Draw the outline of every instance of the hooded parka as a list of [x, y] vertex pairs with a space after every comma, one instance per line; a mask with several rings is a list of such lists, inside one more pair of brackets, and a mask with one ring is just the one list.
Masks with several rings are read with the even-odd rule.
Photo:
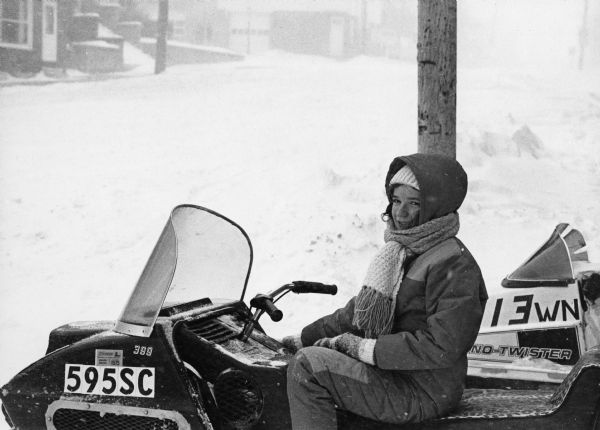
[[[453, 237], [442, 242], [420, 255], [413, 256], [405, 262], [405, 275], [398, 290], [392, 332], [376, 338], [374, 360], [378, 374], [403, 390], [404, 395], [412, 396], [402, 417], [397, 411], [377, 414], [392, 422], [422, 421], [446, 414], [459, 403], [464, 387], [467, 368], [467, 355], [477, 336], [487, 298], [484, 282], [479, 268], [473, 256], [459, 239]], [[420, 190], [420, 204], [419, 225], [456, 211], [464, 200], [467, 189], [467, 176], [458, 162], [448, 157], [426, 154], [414, 154], [397, 158], [392, 161], [385, 180], [385, 189], [390, 203], [386, 212], [390, 214], [392, 190], [389, 183], [394, 174], [405, 165], [409, 166], [417, 179]], [[335, 336], [348, 332], [361, 336], [365, 335], [352, 324], [355, 297], [346, 306], [302, 329], [301, 340], [303, 345], [313, 345], [318, 339]]]

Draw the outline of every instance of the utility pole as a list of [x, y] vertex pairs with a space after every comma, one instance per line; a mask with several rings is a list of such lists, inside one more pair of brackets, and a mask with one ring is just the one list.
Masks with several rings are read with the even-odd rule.
[[159, 5], [157, 27], [157, 35], [155, 53], [155, 74], [162, 73], [166, 68], [167, 44], [168, 20], [168, 15], [169, 5], [168, 0], [159, 0]]
[[456, 118], [457, 48], [457, 0], [418, 0], [418, 52], [417, 56], [418, 66], [418, 152], [442, 154], [456, 158]]
[[247, 24], [247, 28], [246, 30], [247, 34], [247, 38], [246, 43], [247, 41], [246, 53], [249, 54], [251, 53], [251, 42], [252, 16], [252, 12], [250, 0], [246, 0], [246, 4]]
[[583, 13], [582, 22], [579, 34], [579, 41], [580, 49], [578, 63], [578, 70], [583, 70], [584, 66], [584, 55], [588, 37], [587, 23], [588, 9], [588, 0], [583, 0]]
[[367, 52], [368, 23], [367, 0], [361, 0], [361, 43], [362, 53], [364, 56]]
[[208, 18], [209, 8], [207, 0], [204, 0], [203, 5], [203, 44], [206, 45], [208, 44], [209, 34], [208, 30], [209, 20]]

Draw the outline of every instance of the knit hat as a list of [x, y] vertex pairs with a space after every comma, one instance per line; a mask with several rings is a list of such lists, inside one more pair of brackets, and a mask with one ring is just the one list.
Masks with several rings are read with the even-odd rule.
[[468, 186], [468, 180], [467, 175], [460, 164], [454, 158], [435, 154], [416, 153], [412, 155], [397, 157], [391, 162], [385, 181], [385, 189], [391, 209], [392, 195], [390, 181], [404, 166], [409, 166], [417, 180], [421, 194], [419, 224], [423, 224], [431, 220], [457, 211], [465, 198]]
[[398, 184], [403, 185], [407, 185], [417, 190], [420, 190], [418, 182], [414, 174], [407, 164], [400, 169], [395, 174], [390, 181], [390, 185]]

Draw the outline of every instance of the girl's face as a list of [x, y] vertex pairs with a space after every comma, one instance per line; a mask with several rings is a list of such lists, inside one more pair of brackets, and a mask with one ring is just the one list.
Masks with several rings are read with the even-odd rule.
[[405, 230], [417, 226], [419, 221], [420, 207], [420, 192], [417, 190], [407, 185], [399, 185], [393, 190], [392, 197], [392, 218], [395, 230]]

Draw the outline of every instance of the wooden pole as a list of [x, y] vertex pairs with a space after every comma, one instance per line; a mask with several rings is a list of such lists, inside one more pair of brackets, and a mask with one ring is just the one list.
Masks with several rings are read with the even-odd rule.
[[442, 154], [456, 158], [456, 86], [457, 76], [456, 72], [457, 62], [457, 0], [419, 0], [418, 5], [418, 115], [418, 152]]
[[155, 74], [162, 73], [166, 68], [167, 43], [168, 21], [168, 13], [169, 5], [168, 0], [159, 0], [159, 6], [157, 28], [156, 53], [155, 60]]
[[247, 41], [246, 53], [249, 54], [251, 53], [251, 32], [252, 26], [251, 24], [252, 12], [250, 0], [246, 0], [246, 9], [247, 25], [246, 32], [247, 38], [246, 43]]
[[367, 20], [367, 0], [361, 0], [361, 46], [363, 56], [367, 53], [367, 25], [368, 27]]
[[584, 66], [584, 55], [587, 42], [588, 31], [587, 30], [588, 1], [589, 0], [583, 0], [583, 13], [582, 22], [579, 34], [579, 41], [580, 49], [578, 63], [578, 70], [583, 70]]

